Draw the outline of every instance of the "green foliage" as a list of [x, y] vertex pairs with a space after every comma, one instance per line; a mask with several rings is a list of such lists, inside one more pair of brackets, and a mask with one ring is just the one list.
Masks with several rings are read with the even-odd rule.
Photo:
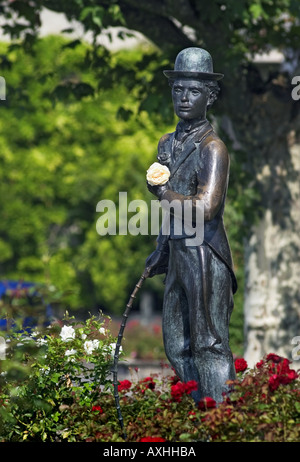
[[[115, 406], [115, 400], [109, 375], [116, 338], [111, 335], [108, 319], [89, 318], [85, 323], [79, 324], [67, 317], [63, 323], [55, 324], [45, 331], [34, 332], [30, 335], [10, 333], [6, 360], [0, 361], [0, 441], [7, 442], [124, 442]], [[211, 397], [205, 397], [196, 405], [189, 394], [198, 387], [195, 381], [183, 383], [164, 365], [161, 374], [141, 378], [137, 375], [119, 382], [118, 390], [124, 426], [128, 442], [257, 442], [261, 441], [282, 442], [295, 442], [299, 440], [300, 408], [299, 379], [298, 374], [290, 368], [289, 360], [270, 353], [251, 370], [243, 359], [236, 360], [237, 379], [231, 383], [231, 391], [218, 406]]]
[[[0, 161], [1, 189], [0, 200], [3, 219], [0, 224], [1, 272], [2, 278], [25, 279], [54, 286], [60, 291], [70, 293], [67, 300], [70, 306], [101, 306], [118, 313], [127, 301], [128, 292], [142, 272], [147, 255], [152, 251], [155, 244], [155, 236], [99, 236], [96, 231], [96, 204], [103, 199], [110, 199], [118, 203], [120, 191], [128, 192], [128, 201], [140, 198], [151, 199], [145, 185], [145, 171], [155, 158], [157, 142], [164, 128], [155, 126], [144, 111], [140, 113], [138, 120], [133, 117], [124, 117], [124, 113], [131, 115], [138, 112], [135, 94], [129, 94], [124, 86], [114, 77], [113, 88], [106, 89], [101, 87], [96, 94], [89, 90], [97, 81], [97, 71], [86, 67], [84, 60], [90, 49], [85, 45], [77, 45], [75, 49], [64, 45], [70, 43], [60, 38], [49, 37], [35, 43], [35, 53], [29, 56], [20, 47], [9, 51], [4, 44], [1, 49], [12, 66], [4, 73], [7, 83], [7, 105], [3, 108], [4, 116], [0, 125]], [[123, 54], [116, 66], [133, 66], [140, 59], [141, 53], [133, 51], [129, 54]], [[121, 100], [123, 112], [118, 108]]]

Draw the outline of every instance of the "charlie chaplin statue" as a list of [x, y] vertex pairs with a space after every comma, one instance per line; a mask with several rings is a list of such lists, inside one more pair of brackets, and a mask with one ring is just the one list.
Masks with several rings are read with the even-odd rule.
[[163, 185], [154, 186], [148, 183], [148, 189], [161, 201], [179, 201], [183, 205], [185, 200], [190, 200], [195, 205], [198, 199], [204, 202], [204, 238], [200, 245], [186, 245], [186, 236], [184, 229], [180, 235], [176, 234], [172, 225], [172, 214], [169, 234], [159, 233], [156, 250], [146, 259], [146, 268], [149, 272], [149, 278], [159, 274], [166, 273], [163, 309], [163, 336], [166, 355], [179, 378], [184, 382], [195, 380], [198, 384], [198, 390], [191, 393], [196, 403], [203, 397], [211, 397], [220, 403], [228, 389], [227, 381], [235, 379], [235, 371], [232, 353], [229, 346], [229, 322], [233, 306], [233, 295], [237, 289], [231, 253], [223, 222], [223, 215], [229, 176], [229, 157], [227, 149], [206, 118], [206, 112], [216, 99], [219, 89], [217, 81], [224, 76], [214, 72], [211, 55], [204, 49], [191, 47], [183, 50], [177, 55], [174, 70], [163, 71], [172, 89], [172, 98], [175, 112], [180, 120], [174, 133], [166, 134], [159, 140], [157, 161], [161, 164], [167, 166], [170, 172], [169, 181]]

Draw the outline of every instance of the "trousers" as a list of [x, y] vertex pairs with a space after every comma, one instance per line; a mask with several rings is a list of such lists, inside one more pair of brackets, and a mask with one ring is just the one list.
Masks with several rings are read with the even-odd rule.
[[233, 299], [231, 275], [225, 263], [221, 261], [209, 246], [205, 245], [194, 247], [186, 246], [185, 239], [169, 240], [169, 262], [165, 285], [162, 322], [164, 347], [167, 357], [181, 381], [195, 380], [198, 384], [198, 390], [191, 393], [196, 403], [202, 398], [211, 397], [217, 402], [222, 402], [224, 394], [230, 389], [226, 382], [236, 378], [233, 358], [229, 343], [229, 322], [233, 307]]

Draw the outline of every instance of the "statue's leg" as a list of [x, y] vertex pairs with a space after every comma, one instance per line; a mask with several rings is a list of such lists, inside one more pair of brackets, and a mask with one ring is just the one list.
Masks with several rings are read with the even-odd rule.
[[163, 330], [163, 337], [166, 356], [169, 360], [180, 380], [185, 382], [192, 380], [199, 382], [198, 372], [192, 357], [190, 347], [190, 335], [189, 312], [188, 300], [184, 289], [182, 285], [181, 272], [177, 270], [183, 266], [182, 255], [176, 250], [180, 250], [180, 241], [172, 241], [170, 244], [170, 252], [168, 272], [166, 280], [164, 297], [163, 316], [162, 322]]
[[[233, 359], [229, 344], [229, 321], [233, 306], [233, 302], [231, 276], [225, 264], [219, 260], [210, 248], [206, 246], [200, 246], [198, 250], [199, 267], [197, 290], [193, 290], [193, 296], [189, 297], [190, 314], [191, 348], [193, 356], [199, 375], [199, 389], [201, 397], [210, 396], [218, 402], [223, 401], [223, 393], [229, 390], [226, 381], [235, 379], [235, 372]], [[206, 318], [206, 323], [209, 329], [213, 334], [215, 340], [212, 344], [209, 336], [207, 338], [207, 333], [203, 331], [203, 318]]]

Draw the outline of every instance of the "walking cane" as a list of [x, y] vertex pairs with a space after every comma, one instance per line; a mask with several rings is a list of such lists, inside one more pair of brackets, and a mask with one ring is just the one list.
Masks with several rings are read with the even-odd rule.
[[123, 438], [126, 439], [127, 437], [126, 433], [124, 430], [124, 424], [120, 406], [120, 403], [118, 389], [118, 366], [119, 352], [123, 335], [124, 329], [134, 300], [138, 291], [141, 287], [145, 279], [149, 276], [150, 270], [149, 268], [146, 268], [143, 273], [135, 287], [126, 306], [125, 311], [123, 315], [117, 341], [114, 356], [114, 363], [112, 371], [113, 373], [113, 379], [114, 395], [119, 423], [122, 431], [123, 431]]

